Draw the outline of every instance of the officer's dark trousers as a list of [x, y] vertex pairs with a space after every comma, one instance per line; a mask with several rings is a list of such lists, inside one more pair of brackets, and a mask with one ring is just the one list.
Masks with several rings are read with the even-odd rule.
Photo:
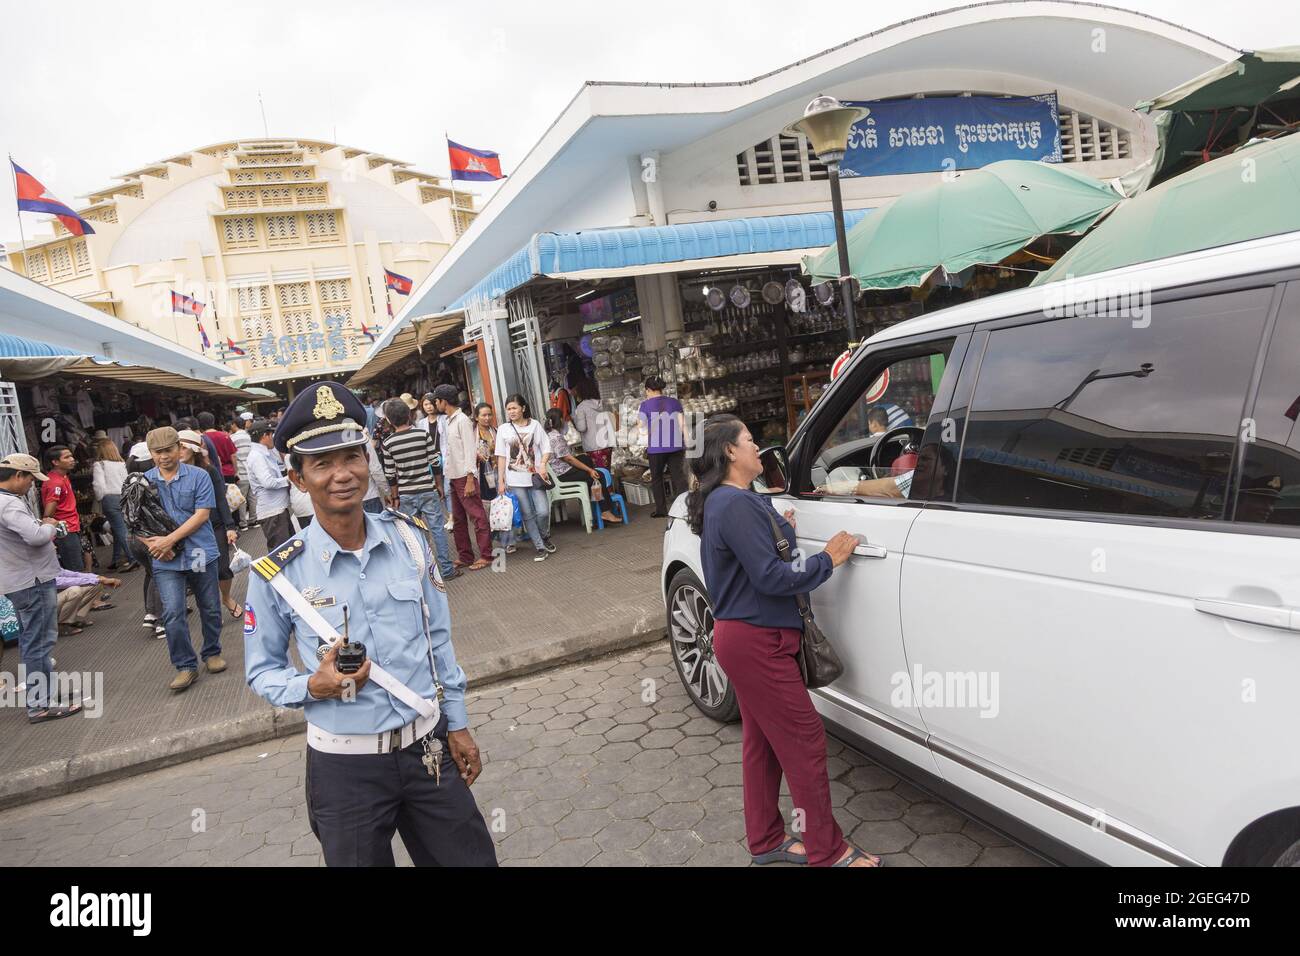
[[493, 841], [472, 795], [451, 758], [445, 740], [447, 721], [443, 716], [434, 732], [443, 741], [441, 783], [427, 773], [421, 759], [424, 752], [421, 743], [388, 754], [346, 755], [324, 753], [308, 747], [306, 761], [306, 800], [311, 828], [320, 841], [327, 866], [393, 866], [392, 837], [397, 831], [416, 866], [497, 866]]
[[287, 509], [269, 517], [260, 519], [260, 523], [265, 537], [267, 550], [269, 552], [293, 537], [295, 533], [290, 521], [289, 511]]

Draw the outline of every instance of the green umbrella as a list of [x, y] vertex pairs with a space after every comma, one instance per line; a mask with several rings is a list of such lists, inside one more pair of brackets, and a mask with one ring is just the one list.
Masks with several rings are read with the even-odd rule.
[[1224, 63], [1150, 101], [1137, 104], [1138, 111], [1150, 113], [1156, 124], [1157, 144], [1154, 158], [1125, 179], [1135, 187], [1125, 190], [1131, 196], [1152, 182], [1162, 182], [1182, 169], [1236, 148], [1255, 133], [1281, 129], [1300, 120], [1300, 46], [1248, 52], [1233, 61]]
[[[1122, 198], [1111, 186], [1059, 165], [1009, 159], [965, 172], [953, 180], [903, 195], [889, 207], [869, 214], [847, 235], [850, 269], [864, 288], [883, 289], [918, 286], [939, 267], [955, 274], [975, 264], [996, 264], [1044, 234], [1081, 234]], [[840, 277], [835, 245], [804, 260], [804, 271], [818, 281]]]
[[1300, 134], [1250, 143], [1228, 156], [1204, 164], [1123, 202], [1103, 224], [1068, 251], [1051, 268], [1035, 279], [1035, 286], [1070, 275], [1085, 276], [1137, 263], [1300, 229]]

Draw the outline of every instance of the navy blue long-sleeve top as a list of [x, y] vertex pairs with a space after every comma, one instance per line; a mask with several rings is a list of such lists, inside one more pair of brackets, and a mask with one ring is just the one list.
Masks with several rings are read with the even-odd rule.
[[803, 562], [785, 562], [777, 550], [767, 515], [771, 514], [793, 549], [796, 545], [794, 530], [764, 496], [728, 485], [719, 485], [705, 500], [701, 547], [701, 555], [706, 587], [714, 606], [714, 619], [742, 621], [765, 628], [802, 628], [795, 595], [809, 592], [826, 581], [834, 569], [833, 562], [823, 551], [806, 557]]

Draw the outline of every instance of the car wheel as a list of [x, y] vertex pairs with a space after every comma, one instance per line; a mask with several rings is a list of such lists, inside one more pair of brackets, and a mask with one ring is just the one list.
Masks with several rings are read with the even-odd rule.
[[1300, 867], [1300, 841], [1296, 841], [1282, 853], [1278, 857], [1273, 864], [1274, 867]]
[[673, 658], [679, 677], [693, 703], [707, 716], [724, 723], [734, 722], [739, 716], [739, 707], [734, 690], [718, 662], [713, 649], [713, 611], [705, 587], [689, 569], [682, 569], [672, 578], [668, 590], [667, 607], [669, 639]]

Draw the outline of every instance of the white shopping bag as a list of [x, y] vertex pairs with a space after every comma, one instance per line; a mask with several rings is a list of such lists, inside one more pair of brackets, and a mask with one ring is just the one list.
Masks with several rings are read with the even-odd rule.
[[250, 567], [252, 562], [251, 556], [247, 552], [236, 546], [230, 555], [230, 568], [232, 573], [239, 573]]
[[512, 526], [514, 507], [512, 500], [506, 495], [502, 494], [492, 500], [489, 504], [489, 521], [492, 531], [497, 532], [509, 531]]

